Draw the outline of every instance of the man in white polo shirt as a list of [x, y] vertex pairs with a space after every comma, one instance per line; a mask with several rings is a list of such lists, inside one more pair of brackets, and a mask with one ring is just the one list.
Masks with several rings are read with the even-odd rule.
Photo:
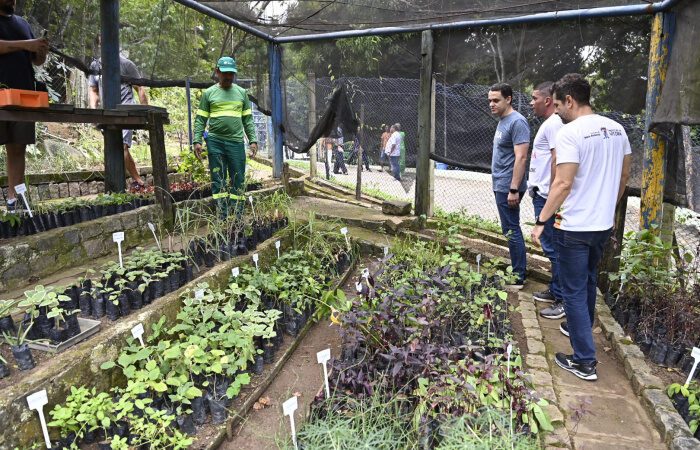
[[[555, 171], [553, 166], [554, 162], [555, 139], [556, 135], [563, 125], [561, 119], [555, 112], [551, 90], [554, 83], [550, 81], [545, 81], [536, 86], [532, 93], [531, 106], [535, 115], [544, 120], [537, 131], [533, 144], [528, 181], [528, 192], [532, 199], [535, 216], [539, 216], [546, 202], [551, 184]], [[548, 290], [533, 293], [533, 297], [536, 301], [553, 303], [539, 312], [541, 316], [550, 319], [559, 319], [565, 316], [559, 280], [558, 265], [553, 239], [554, 229], [554, 217], [552, 216], [545, 224], [540, 240], [541, 246], [543, 251], [550, 261], [552, 278]]]
[[624, 191], [630, 173], [631, 147], [623, 127], [615, 121], [595, 114], [590, 105], [590, 85], [580, 74], [567, 74], [552, 87], [556, 113], [560, 116], [564, 125], [556, 136], [556, 174], [545, 205], [536, 221], [532, 234], [533, 241], [539, 244], [545, 223], [556, 213], [554, 237], [559, 263], [559, 272], [567, 321], [560, 324], [560, 330], [570, 338], [573, 354], [556, 353], [555, 363], [583, 380], [597, 381], [595, 346], [592, 333], [597, 283], [597, 267], [613, 227], [615, 208]]

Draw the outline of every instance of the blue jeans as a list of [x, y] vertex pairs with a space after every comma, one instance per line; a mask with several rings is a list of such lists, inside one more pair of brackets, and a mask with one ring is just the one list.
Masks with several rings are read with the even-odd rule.
[[608, 240], [611, 233], [611, 229], [603, 231], [577, 232], [554, 229], [554, 240], [559, 261], [559, 274], [571, 345], [574, 351], [573, 361], [585, 363], [596, 361], [595, 346], [592, 333], [592, 329], [596, 299], [597, 275], [597, 266], [602, 256], [604, 247]]
[[398, 156], [389, 156], [390, 163], [391, 169], [392, 174], [396, 180], [400, 180], [400, 155], [396, 155]]
[[[546, 223], [540, 239], [541, 246], [545, 256], [547, 256], [551, 263], [551, 269], [552, 277], [550, 285], [550, 290], [556, 299], [562, 299], [562, 294], [559, 279], [559, 275], [557, 255], [553, 240], [554, 226], [554, 214]], [[533, 204], [535, 216], [539, 216], [546, 202], [545, 198], [535, 193], [533, 200]]]
[[[526, 250], [525, 243], [520, 225], [520, 207], [510, 208], [507, 201], [508, 193], [498, 192], [494, 192], [503, 234], [508, 238], [509, 252], [514, 273], [518, 276], [518, 283], [524, 282], [526, 274]], [[520, 192], [519, 195], [521, 200], [525, 192]]]

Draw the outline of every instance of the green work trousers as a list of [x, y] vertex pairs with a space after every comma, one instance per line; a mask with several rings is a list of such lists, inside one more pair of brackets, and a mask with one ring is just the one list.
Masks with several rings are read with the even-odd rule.
[[244, 187], [246, 160], [245, 146], [243, 142], [224, 141], [210, 136], [206, 139], [209, 166], [211, 174], [213, 196], [216, 201], [219, 216], [224, 219], [233, 211], [239, 217], [244, 205]]

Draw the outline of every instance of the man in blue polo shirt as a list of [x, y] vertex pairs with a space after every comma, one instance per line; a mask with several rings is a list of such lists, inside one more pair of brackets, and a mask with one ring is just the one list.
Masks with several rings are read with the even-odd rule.
[[[35, 38], [26, 20], [14, 14], [15, 8], [15, 0], [0, 0], [0, 87], [27, 90], [36, 90], [33, 65], [40, 65], [45, 62], [49, 47], [48, 40], [44, 38]], [[31, 122], [12, 122], [0, 121], [0, 146], [4, 144], [7, 154], [8, 196], [7, 205], [8, 211], [14, 211], [16, 207], [16, 194], [13, 187], [23, 182], [25, 169], [25, 162], [26, 146], [35, 143], [35, 124]]]
[[527, 157], [530, 139], [530, 129], [526, 119], [519, 113], [513, 109], [511, 104], [513, 93], [511, 86], [504, 83], [499, 83], [492, 86], [487, 94], [491, 113], [499, 119], [493, 143], [492, 166], [492, 182], [503, 234], [508, 238], [510, 256], [514, 274], [519, 278], [508, 287], [521, 290], [525, 282], [526, 268], [526, 248], [520, 224], [520, 202], [526, 190], [526, 175]]

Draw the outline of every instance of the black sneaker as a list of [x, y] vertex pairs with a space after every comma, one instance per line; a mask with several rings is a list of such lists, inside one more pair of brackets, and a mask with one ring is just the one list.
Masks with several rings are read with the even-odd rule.
[[540, 313], [541, 316], [547, 319], [560, 319], [566, 316], [563, 301], [557, 300], [548, 307], [541, 310]]
[[556, 298], [555, 297], [552, 293], [550, 289], [541, 292], [537, 292], [533, 293], [533, 297], [536, 301], [548, 303], [552, 303], [555, 302]]
[[560, 327], [559, 328], [561, 333], [566, 336], [569, 337], [568, 325], [566, 321], [564, 321], [560, 323]]
[[596, 362], [588, 363], [578, 363], [573, 360], [573, 355], [568, 355], [558, 352], [555, 356], [555, 361], [558, 366], [567, 371], [584, 380], [591, 381], [597, 380]]

